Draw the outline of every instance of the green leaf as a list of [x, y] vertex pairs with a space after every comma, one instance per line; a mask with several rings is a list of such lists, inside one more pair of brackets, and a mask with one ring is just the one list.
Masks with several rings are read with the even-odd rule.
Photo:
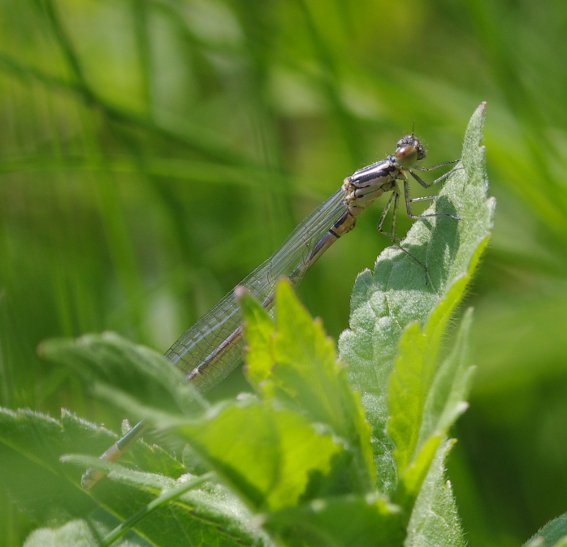
[[109, 533], [105, 535], [104, 541], [105, 545], [111, 545], [130, 531], [134, 525], [155, 511], [171, 502], [175, 501], [182, 498], [184, 494], [196, 488], [209, 481], [212, 477], [212, 472], [201, 477], [196, 477], [177, 484], [171, 488], [163, 490], [158, 497], [151, 502], [145, 507], [126, 521], [117, 526]]
[[[265, 545], [261, 531], [251, 530], [248, 524], [251, 515], [244, 505], [222, 486], [214, 484], [202, 484], [199, 488], [184, 492], [185, 482], [199, 478], [186, 475], [176, 480], [158, 474], [134, 472], [114, 465], [108, 479], [101, 480], [91, 492], [100, 505], [125, 521], [137, 515], [144, 516], [141, 520], [134, 522], [133, 529], [153, 544], [163, 546], [184, 545], [188, 538], [206, 545], [232, 547], [243, 545]], [[88, 459], [72, 458], [77, 462], [91, 464]], [[166, 497], [167, 504], [160, 503]]]
[[[145, 406], [176, 413], [189, 413], [194, 409], [195, 391], [192, 385], [184, 381], [184, 376], [180, 370], [173, 366], [163, 356], [147, 347], [134, 344], [112, 332], [107, 332], [100, 335], [92, 334], [83, 336], [77, 339], [56, 339], [43, 342], [38, 349], [39, 354], [46, 359], [66, 365], [86, 381], [93, 391], [110, 385], [126, 393]], [[113, 397], [107, 397], [111, 403]]]
[[74, 486], [73, 482], [78, 483], [81, 473], [73, 468], [59, 463], [59, 457], [66, 452], [77, 451], [91, 442], [91, 437], [97, 438], [97, 430], [95, 426], [64, 411], [60, 420], [29, 410], [12, 411], [7, 409], [0, 409], [0, 481], [18, 506], [23, 508], [37, 523], [46, 524], [54, 517], [54, 512], [64, 511], [68, 514], [76, 517], [91, 509], [93, 504], [85, 493]]
[[264, 307], [255, 299], [250, 296], [246, 291], [242, 292], [240, 287], [235, 290], [242, 313], [247, 345], [245, 349], [245, 370], [248, 379], [257, 392], [263, 389], [261, 385], [270, 375], [273, 363], [270, 347], [270, 340], [274, 332], [274, 322]]
[[439, 447], [432, 462], [426, 477], [423, 483], [415, 504], [408, 527], [408, 533], [405, 543], [405, 547], [462, 547], [466, 544], [450, 483], [445, 478], [444, 460], [454, 441], [448, 441]]
[[472, 309], [468, 309], [463, 318], [455, 343], [451, 352], [437, 371], [426, 400], [423, 415], [418, 447], [431, 436], [442, 432], [446, 433], [456, 420], [468, 407], [466, 401], [471, 385], [475, 367], [469, 365], [469, 352], [468, 343], [472, 319]]
[[[116, 435], [65, 412], [60, 420], [26, 410], [17, 411], [0, 410], [0, 475], [12, 498], [41, 524], [52, 524], [55, 516], [60, 517], [62, 511], [73, 517], [85, 517], [93, 510], [93, 497], [101, 507], [124, 520], [145, 508], [161, 492], [180, 485], [175, 479], [183, 472], [182, 466], [168, 454], [158, 447], [151, 448], [139, 441], [125, 457], [124, 462], [133, 462], [152, 472], [139, 473], [115, 464], [108, 464], [108, 469], [113, 469], [108, 479], [103, 480], [89, 493], [78, 487], [81, 475], [87, 466], [98, 461], [94, 458], [61, 456], [66, 453], [90, 449], [96, 455], [116, 441]], [[176, 501], [175, 508], [161, 508], [135, 526], [145, 537], [162, 546], [183, 544], [188, 535], [204, 538], [204, 544], [228, 547], [251, 544], [258, 539], [258, 532], [250, 532], [246, 523], [250, 517], [248, 511], [222, 487], [215, 485], [206, 485], [199, 490], [186, 493]], [[55, 538], [79, 531], [84, 529], [78, 525], [53, 532]], [[37, 541], [50, 536], [52, 532], [45, 530], [38, 534]], [[76, 468], [59, 460], [76, 463]], [[167, 540], [164, 539], [163, 529], [168, 529]], [[114, 520], [107, 532], [119, 522]]]
[[[251, 296], [245, 295], [240, 299], [246, 323], [245, 334], [248, 343], [247, 360], [249, 377], [260, 376], [260, 371], [271, 370], [270, 374], [258, 388], [265, 398], [274, 399], [308, 416], [313, 423], [325, 425], [352, 455], [354, 472], [352, 489], [362, 492], [368, 491], [374, 486], [375, 472], [370, 443], [370, 431], [359, 396], [348, 384], [345, 366], [338, 361], [332, 340], [326, 337], [320, 321], [312, 319], [297, 299], [288, 281], [283, 280], [278, 283], [275, 300], [276, 318], [272, 324], [272, 332], [268, 333], [267, 326], [270, 319], [260, 313], [259, 303], [253, 304]], [[254, 324], [254, 317], [262, 317], [263, 335], [257, 336], [259, 328], [249, 331]]]
[[529, 541], [524, 544], [524, 547], [562, 547], [566, 544], [567, 528], [567, 512], [551, 521], [541, 528]]
[[69, 522], [60, 528], [56, 529], [46, 528], [36, 530], [29, 536], [24, 544], [24, 547], [44, 547], [48, 545], [59, 546], [66, 545], [80, 547], [97, 547], [101, 545], [98, 539], [86, 521], [80, 520]]
[[[400, 369], [392, 382], [399, 383], [396, 392], [401, 399], [392, 402], [394, 409], [392, 428], [401, 444], [398, 453], [399, 465], [403, 468], [415, 452], [422, 424], [423, 410], [436, 369], [436, 360], [447, 322], [461, 298], [490, 233], [495, 201], [486, 197], [487, 181], [484, 169], [484, 149], [481, 145], [484, 105], [480, 105], [471, 119], [464, 140], [461, 169], [451, 174], [429, 212], [445, 212], [460, 217], [458, 221], [445, 216], [425, 218], [415, 223], [402, 243], [404, 248], [427, 266], [430, 283], [425, 285], [421, 268], [404, 253], [394, 248], [388, 248], [379, 256], [373, 272], [367, 271], [357, 277], [351, 305], [350, 330], [343, 333], [339, 343], [340, 353], [349, 366], [349, 376], [353, 385], [361, 391], [367, 417], [372, 427], [374, 456], [378, 470], [378, 485], [382, 491], [393, 494], [397, 486], [397, 465], [394, 456], [395, 445], [387, 432], [387, 424], [390, 414], [387, 398], [395, 357], [400, 352]], [[410, 404], [411, 421], [402, 415], [404, 400]], [[398, 349], [405, 327], [409, 328], [403, 349]], [[425, 326], [430, 316], [435, 318], [429, 327]], [[412, 387], [419, 390], [413, 395], [409, 394]], [[414, 373], [416, 377], [415, 383], [411, 378]]]
[[[119, 520], [108, 515], [92, 514], [87, 519], [71, 521], [58, 528], [46, 528], [38, 529], [31, 533], [24, 544], [24, 547], [43, 547], [47, 546], [62, 547], [70, 546], [75, 547], [100, 547], [104, 545], [103, 539]], [[140, 536], [132, 532], [129, 532], [111, 545], [115, 547], [151, 547], [150, 543]]]
[[[166, 363], [163, 377], [157, 379], [163, 358], [112, 334], [84, 337], [77, 341], [51, 341], [42, 346], [45, 355], [76, 369], [96, 385], [96, 392], [114, 398], [115, 403], [171, 428], [179, 439], [191, 442], [193, 448], [252, 509], [272, 513], [313, 499], [356, 491], [368, 493], [373, 486], [373, 464], [369, 440], [369, 430], [359, 398], [348, 386], [344, 368], [337, 360], [332, 343], [325, 335], [319, 321], [313, 321], [297, 301], [288, 283], [278, 284], [275, 324], [248, 296], [243, 296], [249, 343], [249, 375], [256, 375], [263, 402], [252, 400], [211, 407], [204, 415], [187, 420], [187, 410], [179, 399], [184, 394], [173, 368]], [[145, 446], [137, 442], [132, 451], [133, 461], [155, 473], [140, 473], [119, 465], [77, 456], [67, 456], [63, 460], [79, 465], [81, 470], [94, 463], [111, 471], [109, 478], [98, 485], [92, 493], [102, 506], [125, 518], [144, 510], [161, 491], [177, 487], [174, 480], [157, 474], [169, 456], [156, 451], [144, 461], [135, 455]], [[206, 544], [231, 544], [232, 537], [243, 543], [252, 536], [241, 528], [247, 517], [231, 508], [232, 516], [215, 513], [214, 502], [201, 492], [192, 492], [191, 504], [177, 500], [175, 517], [160, 508], [135, 525], [146, 538], [157, 538], [165, 526], [170, 531], [168, 543], [173, 545], [183, 534], [186, 525], [208, 539]], [[129, 379], [142, 386], [148, 394], [145, 398], [136, 395]], [[51, 460], [57, 461], [62, 452], [77, 452], [77, 444], [56, 451]], [[149, 394], [153, 381], [156, 385], [158, 396]], [[116, 440], [104, 432], [104, 444]], [[170, 393], [174, 403], [161, 403]], [[56, 428], [57, 422], [47, 420]]]
[[211, 410], [207, 420], [178, 427], [176, 432], [188, 441], [194, 449], [252, 509], [258, 511], [275, 510], [297, 503], [311, 487], [311, 481], [327, 475], [332, 471], [335, 457], [341, 453], [341, 446], [337, 444], [329, 433], [318, 432], [312, 423], [300, 414], [290, 410], [273, 408], [267, 403], [246, 401], [223, 408], [219, 406]]
[[[390, 378], [389, 391], [389, 406], [391, 414], [388, 423], [388, 433], [396, 445], [394, 453], [398, 474], [404, 482], [406, 472], [423, 447], [435, 438], [435, 447], [461, 412], [466, 408], [465, 400], [471, 369], [467, 367], [466, 340], [471, 321], [471, 313], [467, 315], [452, 353], [443, 365], [437, 369], [440, 346], [447, 322], [456, 303], [463, 290], [465, 283], [456, 283], [445, 300], [437, 306], [427, 323], [423, 334], [417, 323], [412, 324], [404, 331], [400, 345], [400, 355], [396, 358], [395, 368]], [[408, 483], [404, 487], [407, 495], [416, 495], [419, 488], [419, 481], [408, 490]], [[421, 459], [422, 475], [427, 472], [428, 461]], [[426, 450], [432, 458], [435, 451], [430, 445]]]
[[292, 547], [345, 547], [356, 546], [397, 547], [402, 545], [404, 534], [401, 524], [402, 516], [398, 508], [375, 496], [350, 496], [332, 497], [324, 499], [316, 499], [307, 504], [302, 504], [267, 515], [263, 526], [285, 545]]

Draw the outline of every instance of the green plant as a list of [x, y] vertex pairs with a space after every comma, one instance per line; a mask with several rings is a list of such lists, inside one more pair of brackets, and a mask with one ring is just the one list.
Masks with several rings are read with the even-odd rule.
[[[498, 200], [498, 220], [466, 304], [475, 308], [470, 347], [477, 370], [469, 408], [452, 433], [459, 438], [447, 463], [470, 547], [514, 547], [565, 508], [566, 403], [567, 307], [567, 147], [565, 2], [504, 1], [434, 2], [410, 0], [391, 8], [391, 2], [263, 1], [260, 9], [250, 9], [250, 0], [137, 0], [78, 2], [71, 0], [5, 0], [0, 6], [0, 403], [8, 409], [28, 408], [56, 416], [61, 406], [117, 432], [125, 413], [92, 398], [72, 370], [38, 358], [35, 350], [42, 339], [113, 330], [138, 343], [163, 350], [244, 275], [265, 258], [306, 213], [336, 189], [344, 175], [392, 151], [392, 144], [415, 124], [416, 133], [427, 140], [431, 164], [460, 156], [459, 139], [472, 106], [486, 98], [491, 108], [484, 132], [491, 192]], [[375, 232], [380, 208], [374, 207], [361, 218], [355, 233], [338, 243], [308, 275], [297, 293], [313, 314], [324, 318], [326, 331], [336, 337], [347, 323], [350, 291], [357, 272], [370, 265], [388, 239]], [[16, 547], [61, 504], [47, 502], [39, 515], [14, 505], [0, 480], [0, 545]], [[32, 498], [69, 500], [78, 519], [91, 498], [44, 475], [28, 473], [18, 486]], [[217, 401], [248, 387], [240, 370], [207, 397]], [[21, 456], [0, 442], [1, 461], [10, 463], [8, 481], [23, 464]], [[80, 445], [65, 450], [96, 454], [108, 441], [93, 445], [89, 434]], [[410, 223], [400, 214], [400, 235]]]
[[[137, 443], [129, 459], [139, 470], [81, 455], [59, 455], [78, 451], [85, 443], [105, 445], [114, 435], [65, 412], [59, 421], [31, 411], [3, 411], [0, 415], [0, 439], [19, 456], [19, 468], [4, 460], [2, 470], [10, 469], [14, 498], [29, 510], [64, 525], [56, 529], [40, 528], [29, 537], [25, 545], [109, 545], [118, 540], [133, 544], [178, 545], [186, 543], [202, 545], [359, 545], [454, 546], [465, 545], [454, 496], [445, 476], [444, 461], [455, 440], [448, 439], [448, 430], [465, 408], [472, 371], [467, 354], [467, 337], [473, 313], [467, 310], [450, 352], [442, 351], [448, 327], [489, 237], [495, 201], [487, 200], [483, 150], [480, 146], [483, 104], [472, 118], [465, 137], [462, 165], [442, 189], [434, 207], [460, 217], [458, 222], [443, 216], [417, 221], [403, 244], [427, 266], [430, 282], [425, 286], [421, 269], [405, 254], [391, 247], [380, 255], [374, 271], [360, 274], [353, 293], [351, 329], [342, 335], [339, 345], [343, 361], [338, 361], [332, 342], [326, 337], [320, 323], [311, 319], [283, 279], [277, 287], [274, 319], [245, 291], [239, 295], [245, 324], [247, 376], [257, 395], [238, 401], [225, 401], [211, 406], [202, 399], [160, 355], [111, 333], [43, 343], [39, 351], [47, 358], [64, 364], [86, 379], [97, 396], [150, 423], [193, 450], [179, 460], [162, 448]], [[80, 471], [93, 464], [111, 473], [92, 493], [100, 509], [91, 513], [86, 493], [77, 489]], [[526, 546], [564, 546], [567, 527], [563, 516], [546, 526]], [[30, 499], [22, 485], [28, 477], [35, 477], [45, 497]]]
[[[374, 271], [360, 274], [353, 294], [351, 328], [341, 336], [340, 351], [348, 367], [337, 361], [331, 341], [326, 339], [320, 324], [311, 320], [283, 281], [276, 294], [275, 321], [246, 293], [240, 297], [247, 337], [247, 375], [258, 396], [209, 406], [181, 378], [181, 374], [157, 354], [111, 334], [86, 336], [78, 340], [52, 340], [41, 345], [42, 355], [65, 364], [87, 379], [96, 394], [191, 446], [200, 464], [189, 457], [182, 463], [162, 449], [138, 443], [130, 458], [143, 472], [83, 456], [65, 456], [63, 460], [83, 467], [95, 464], [110, 471], [111, 480], [93, 490], [93, 497], [104, 511], [72, 521], [57, 530], [37, 530], [26, 543], [35, 546], [43, 542], [108, 544], [132, 527], [153, 544], [178, 545], [188, 536], [199, 545], [261, 544], [320, 545], [465, 545], [453, 497], [444, 477], [444, 459], [451, 446], [447, 430], [464, 409], [471, 371], [466, 355], [466, 337], [472, 314], [467, 311], [452, 350], [443, 357], [442, 346], [449, 320], [462, 297], [489, 235], [494, 201], [487, 200], [483, 152], [480, 144], [483, 105], [473, 117], [465, 138], [462, 165], [443, 188], [434, 206], [461, 217], [458, 222], [443, 216], [417, 221], [403, 244], [427, 266], [431, 284], [424, 285], [422, 268], [394, 247], [382, 252]], [[57, 461], [61, 453], [76, 452], [87, 441], [103, 446], [113, 435], [65, 412], [59, 421], [29, 411], [2, 413], [1, 439], [32, 464], [41, 467], [47, 484], [65, 476], [77, 485], [80, 472]], [[59, 503], [70, 517], [76, 498], [87, 494], [78, 492]], [[131, 519], [112, 533], [109, 514]], [[222, 486], [207, 483], [213, 476], [197, 472], [203, 465], [218, 477]], [[196, 472], [191, 480], [176, 481], [187, 468]], [[259, 529], [250, 530], [251, 519]], [[349, 386], [347, 374], [358, 392]]]

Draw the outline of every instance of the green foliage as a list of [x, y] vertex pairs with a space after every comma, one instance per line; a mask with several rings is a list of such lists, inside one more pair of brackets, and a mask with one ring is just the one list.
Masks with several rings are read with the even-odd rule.
[[565, 547], [567, 544], [567, 514], [564, 514], [543, 526], [529, 541], [524, 544], [524, 547]]
[[[119, 337], [113, 333], [106, 333], [100, 336], [87, 335], [77, 340], [60, 340], [46, 341], [39, 346], [38, 353], [45, 358], [68, 366], [76, 374], [82, 376], [85, 382], [91, 386], [93, 390], [102, 389], [109, 385], [129, 386], [148, 407], [163, 405], [163, 401], [168, 401], [168, 409], [173, 410], [185, 408], [189, 405], [194, 391], [191, 385], [184, 381], [184, 375], [177, 369], [170, 375], [163, 375], [163, 356], [152, 350], [141, 346], [126, 346], [120, 343]], [[137, 362], [136, 367], [129, 366], [133, 362]]]
[[[183, 463], [164, 450], [138, 443], [129, 459], [139, 470], [79, 455], [67, 455], [60, 459], [81, 469], [93, 465], [111, 473], [91, 493], [100, 510], [63, 525], [59, 530], [38, 530], [25, 545], [36, 545], [44, 541], [106, 546], [119, 539], [127, 544], [179, 545], [187, 538], [197, 545], [382, 546], [465, 545], [452, 491], [444, 476], [444, 460], [453, 442], [447, 439], [448, 430], [465, 408], [471, 370], [467, 354], [467, 337], [472, 315], [467, 313], [451, 351], [442, 359], [448, 321], [459, 303], [488, 236], [494, 202], [487, 199], [481, 144], [483, 104], [472, 117], [465, 140], [461, 170], [452, 175], [434, 208], [449, 207], [461, 220], [432, 216], [418, 222], [402, 245], [424, 254], [431, 281], [425, 286], [422, 269], [400, 249], [387, 249], [378, 260], [374, 274], [361, 274], [353, 301], [353, 331], [344, 334], [341, 343], [348, 365], [338, 359], [331, 340], [325, 335], [320, 321], [313, 321], [284, 279], [277, 285], [274, 320], [246, 291], [238, 290], [247, 341], [246, 372], [256, 395], [209, 405], [182, 380], [182, 375], [161, 356], [113, 334], [91, 335], [73, 340], [50, 340], [39, 348], [43, 357], [66, 365], [89, 382], [94, 394], [147, 422], [180, 443], [187, 443], [210, 472], [204, 475], [184, 474]], [[43, 467], [47, 476], [65, 477], [75, 486], [80, 480], [57, 457], [82, 445], [90, 435], [100, 436], [96, 428], [66, 413], [59, 422], [30, 411], [4, 412], [0, 438], [24, 459]], [[405, 310], [406, 324], [394, 315], [401, 330], [384, 344], [398, 346], [397, 357], [389, 363], [370, 354], [384, 355], [372, 338], [383, 339], [381, 316], [364, 332], [357, 322], [357, 312], [379, 299], [388, 300], [392, 306], [415, 306]], [[385, 414], [362, 404], [376, 386], [376, 375], [389, 368], [389, 381], [382, 386]], [[428, 247], [447, 249], [440, 260], [434, 258]], [[88, 493], [71, 488], [73, 495], [85, 503]], [[357, 380], [359, 392], [350, 387], [347, 374]], [[384, 472], [384, 460], [395, 462], [395, 469]], [[13, 493], [21, 504], [29, 503], [16, 488]], [[110, 514], [127, 522], [112, 527]], [[368, 382], [360, 382], [363, 366]], [[375, 438], [383, 442], [377, 452]]]
[[[567, 74], [566, 3], [498, 0], [457, 2], [389, 1], [334, 2], [329, 0], [265, 1], [254, 5], [244, 0], [3, 0], [0, 11], [0, 404], [13, 412], [25, 407], [45, 416], [58, 416], [62, 407], [117, 432], [124, 413], [93, 398], [75, 369], [39, 359], [35, 350], [42, 340], [111, 330], [161, 352], [276, 247], [304, 216], [337, 188], [345, 175], [392, 152], [395, 141], [413, 128], [428, 144], [427, 166], [459, 156], [460, 136], [473, 106], [486, 99], [490, 114], [486, 128], [487, 162], [493, 195], [498, 197], [498, 220], [474, 285], [462, 306], [475, 306], [470, 348], [477, 368], [470, 409], [458, 423], [458, 440], [447, 463], [470, 547], [516, 547], [542, 525], [565, 511], [567, 436], [567, 376], [565, 372], [567, 305]], [[355, 232], [342, 239], [308, 274], [298, 292], [313, 315], [323, 317], [327, 332], [336, 338], [347, 324], [349, 296], [356, 273], [372, 264], [378, 250], [390, 242], [376, 232], [380, 203], [361, 216]], [[28, 475], [18, 452], [2, 443], [0, 451], [10, 464], [9, 489], [17, 482], [27, 497], [43, 499], [42, 510], [25, 512], [6, 495], [6, 484], [0, 484], [0, 544], [15, 547], [50, 515], [52, 526], [68, 521], [51, 511], [65, 497], [78, 519], [91, 500], [77, 489], [52, 497], [64, 484], [41, 464]], [[388, 380], [397, 346], [385, 347], [369, 334], [368, 339], [387, 363], [361, 393], [369, 415], [379, 416]], [[384, 492], [395, 486], [397, 467], [386, 434], [373, 435], [372, 448]], [[97, 454], [116, 437], [107, 429], [87, 427], [80, 451]], [[216, 401], [248, 387], [239, 371], [209, 397]], [[379, 302], [374, 306], [386, 331], [399, 332], [396, 321], [388, 325]], [[360, 390], [354, 360], [348, 355], [350, 376]], [[404, 309], [417, 310], [419, 302], [392, 311], [404, 320]], [[398, 234], [405, 234], [409, 223], [400, 213]], [[143, 469], [155, 460], [149, 447]], [[425, 191], [413, 184], [412, 194]]]

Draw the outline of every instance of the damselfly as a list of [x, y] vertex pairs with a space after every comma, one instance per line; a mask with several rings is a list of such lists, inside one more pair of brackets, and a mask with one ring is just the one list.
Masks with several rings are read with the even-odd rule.
[[[425, 272], [427, 284], [427, 267], [396, 242], [395, 230], [397, 205], [401, 194], [397, 181], [403, 181], [403, 195], [408, 216], [413, 219], [438, 216], [447, 216], [457, 220], [455, 216], [445, 212], [414, 215], [411, 210], [411, 204], [416, 201], [433, 200], [437, 196], [429, 196], [410, 199], [408, 174], [426, 189], [445, 179], [459, 167], [453, 168], [428, 184], [414, 171], [428, 171], [460, 161], [448, 161], [428, 168], [415, 164], [426, 157], [425, 148], [413, 134], [400, 138], [394, 154], [383, 160], [358, 170], [346, 178], [338, 190], [299, 224], [272, 256], [260, 265], [238, 285], [246, 287], [267, 309], [271, 308], [276, 280], [283, 275], [288, 276], [292, 284], [297, 284], [316, 261], [336, 240], [354, 228], [358, 215], [385, 192], [392, 192], [378, 223], [378, 230], [391, 238], [392, 243], [411, 257]], [[165, 354], [170, 361], [181, 369], [200, 392], [206, 391], [221, 381], [241, 362], [242, 331], [240, 313], [232, 290], [177, 340]], [[141, 421], [103, 454], [100, 458], [109, 461], [117, 461], [148, 427]], [[91, 468], [83, 475], [82, 484], [86, 489], [92, 486], [106, 473]], [[390, 233], [382, 228], [387, 215], [391, 209], [392, 217]]]

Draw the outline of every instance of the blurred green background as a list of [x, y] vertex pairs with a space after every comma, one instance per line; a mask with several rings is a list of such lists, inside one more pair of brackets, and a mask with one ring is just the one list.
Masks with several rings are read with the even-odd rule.
[[[458, 157], [465, 124], [480, 101], [487, 100], [486, 142], [491, 191], [498, 201], [494, 234], [466, 304], [476, 307], [473, 349], [478, 372], [470, 408], [458, 426], [459, 441], [448, 465], [470, 546], [518, 546], [547, 521], [567, 510], [567, 31], [567, 4], [562, 0], [407, 0], [403, 2], [319, 0], [0, 0], [0, 405], [10, 408], [28, 407], [58, 416], [61, 406], [117, 429], [121, 416], [89, 399], [80, 383], [66, 371], [36, 358], [36, 346], [44, 338], [113, 330], [162, 351], [246, 274], [269, 255], [303, 217], [339, 187], [345, 175], [392, 152], [398, 138], [414, 129], [428, 143], [430, 164]], [[298, 292], [312, 314], [321, 316], [329, 333], [336, 337], [348, 324], [349, 294], [358, 271], [369, 266], [389, 240], [375, 231], [381, 208], [374, 206], [360, 218], [357, 229], [334, 246], [309, 273]], [[0, 493], [0, 543], [18, 546], [36, 523]], [[244, 387], [240, 372], [222, 389], [224, 393]], [[400, 214], [400, 234], [410, 225]]]

